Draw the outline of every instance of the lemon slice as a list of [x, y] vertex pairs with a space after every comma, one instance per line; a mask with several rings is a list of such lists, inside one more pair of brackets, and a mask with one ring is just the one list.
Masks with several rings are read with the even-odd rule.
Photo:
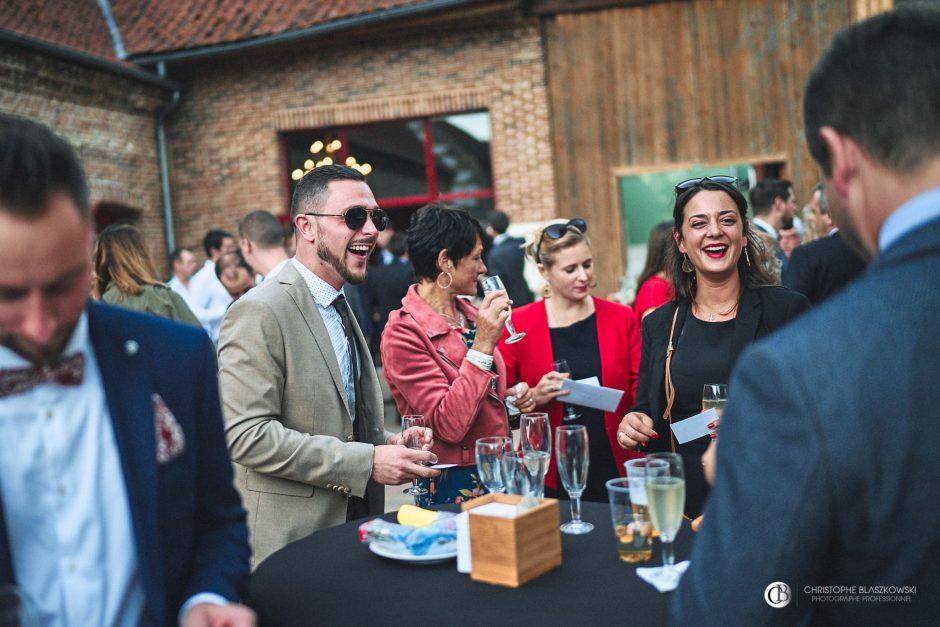
[[420, 508], [413, 505], [405, 504], [400, 507], [397, 516], [397, 520], [399, 524], [408, 526], [421, 527], [431, 524], [437, 519], [438, 514], [436, 512]]

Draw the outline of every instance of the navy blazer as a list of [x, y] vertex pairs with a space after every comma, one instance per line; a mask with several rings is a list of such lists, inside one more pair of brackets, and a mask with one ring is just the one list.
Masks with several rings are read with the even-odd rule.
[[[940, 334], [936, 331], [940, 300], [940, 219], [907, 234], [882, 253], [856, 281], [775, 335], [750, 347], [734, 372], [717, 451], [717, 476], [692, 553], [691, 564], [674, 596], [673, 617], [675, 624], [846, 625], [873, 624], [918, 625], [935, 624], [940, 613], [940, 455], [940, 411], [936, 392], [940, 366]], [[823, 586], [857, 586], [828, 595], [878, 596], [877, 586], [900, 587], [887, 595], [903, 598], [896, 602], [852, 600], [836, 602], [811, 598], [827, 596]], [[788, 585], [791, 599], [787, 606], [776, 610], [765, 601], [766, 589], [776, 581]], [[784, 599], [782, 586], [771, 589], [771, 601]]]
[[[180, 607], [195, 592], [213, 592], [237, 602], [246, 586], [249, 573], [249, 551], [244, 509], [232, 483], [233, 473], [223, 434], [214, 348], [204, 331], [163, 319], [97, 303], [88, 304], [90, 338], [101, 373], [125, 479], [136, 544], [139, 573], [146, 598], [145, 617], [153, 625], [175, 625]], [[178, 456], [163, 464], [158, 462], [152, 393], [159, 394], [182, 428], [186, 446]], [[13, 582], [14, 577], [2, 509], [0, 502], [0, 584]]]
[[522, 248], [524, 239], [508, 237], [498, 244], [494, 244], [487, 253], [486, 262], [488, 275], [498, 275], [502, 280], [507, 292], [508, 297], [513, 301], [513, 308], [524, 306], [534, 301], [534, 297], [527, 284], [524, 277], [525, 254]]
[[803, 294], [815, 305], [842, 288], [864, 271], [865, 262], [844, 240], [840, 233], [835, 233], [798, 247], [794, 250], [783, 274], [782, 281], [785, 286]]

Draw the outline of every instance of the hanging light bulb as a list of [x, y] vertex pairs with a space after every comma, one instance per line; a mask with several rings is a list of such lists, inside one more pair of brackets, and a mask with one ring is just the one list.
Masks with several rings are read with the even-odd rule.
[[346, 158], [345, 163], [348, 166], [353, 167], [355, 163], [356, 165], [357, 159], [353, 156], [351, 155]]
[[310, 159], [307, 159], [304, 163], [304, 167], [306, 170], [310, 170], [314, 168], [314, 161]]
[[361, 166], [360, 172], [361, 171], [363, 175], [367, 175], [371, 173], [372, 169], [371, 165], [367, 163], [363, 163]]
[[324, 145], [321, 140], [317, 140], [312, 143], [310, 147], [310, 152], [314, 154], [318, 153], [323, 149]]
[[331, 145], [333, 152], [338, 150], [342, 147], [342, 143], [339, 139], [335, 139], [331, 142], [330, 147]]
[[333, 164], [333, 160], [331, 157], [327, 156], [322, 160], [322, 164], [325, 165], [331, 165]]
[[291, 174], [291, 178], [295, 181], [299, 181], [303, 176], [304, 175], [304, 171], [298, 168], [299, 169], [294, 169]]

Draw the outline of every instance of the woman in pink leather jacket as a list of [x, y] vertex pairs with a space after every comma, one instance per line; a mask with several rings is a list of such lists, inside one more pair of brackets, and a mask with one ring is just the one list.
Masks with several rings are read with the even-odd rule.
[[[435, 435], [434, 451], [440, 463], [457, 464], [434, 479], [420, 482], [430, 493], [424, 504], [457, 503], [485, 492], [475, 468], [475, 441], [480, 437], [509, 435], [508, 419], [503, 401], [506, 394], [505, 367], [496, 347], [512, 303], [502, 291], [486, 295], [478, 311], [467, 299], [477, 293], [477, 279], [487, 273], [482, 258], [482, 227], [465, 210], [435, 202], [419, 209], [408, 233], [408, 252], [417, 280], [402, 301], [402, 308], [391, 312], [380, 343], [385, 375], [401, 415], [424, 414]], [[523, 383], [513, 390], [519, 410], [530, 411], [535, 407], [529, 387]]]

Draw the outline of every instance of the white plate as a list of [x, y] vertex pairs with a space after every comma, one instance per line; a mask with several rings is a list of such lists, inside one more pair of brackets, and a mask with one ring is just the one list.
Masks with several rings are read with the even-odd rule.
[[427, 555], [414, 555], [397, 550], [381, 542], [371, 542], [367, 545], [373, 553], [382, 557], [399, 561], [408, 562], [424, 565], [430, 565], [444, 562], [455, 558], [457, 554], [456, 542], [454, 543], [452, 551]]

